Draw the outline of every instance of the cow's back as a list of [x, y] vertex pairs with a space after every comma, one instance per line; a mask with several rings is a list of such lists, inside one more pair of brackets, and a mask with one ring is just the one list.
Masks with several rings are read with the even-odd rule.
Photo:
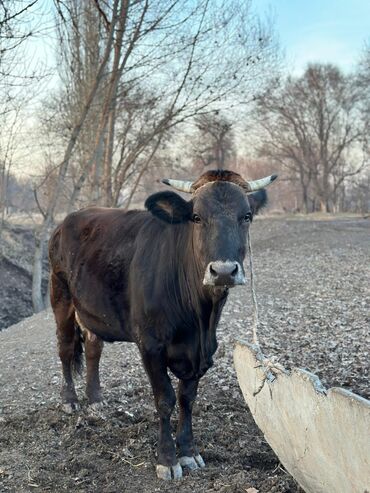
[[49, 257], [52, 272], [63, 282], [67, 285], [79, 317], [89, 329], [106, 340], [131, 340], [129, 322], [129, 300], [127, 286], [129, 266], [135, 251], [135, 240], [138, 233], [143, 226], [150, 218], [150, 213], [143, 211], [133, 211], [125, 212], [119, 209], [99, 208], [94, 207], [81, 210], [68, 215], [52, 234], [49, 244]]

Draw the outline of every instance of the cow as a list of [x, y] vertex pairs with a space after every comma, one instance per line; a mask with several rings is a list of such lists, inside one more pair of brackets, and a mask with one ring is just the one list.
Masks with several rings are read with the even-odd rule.
[[[61, 395], [64, 408], [69, 413], [79, 408], [73, 380], [74, 371], [80, 368], [82, 349], [84, 345], [86, 362], [86, 392], [89, 405], [97, 408], [103, 401], [99, 379], [99, 364], [104, 342], [126, 341], [136, 343], [151, 385], [159, 418], [159, 432], [156, 473], [160, 479], [181, 478], [183, 468], [193, 469], [202, 468], [205, 464], [194, 442], [192, 428], [192, 409], [200, 379], [213, 364], [213, 356], [217, 348], [216, 329], [230, 288], [246, 282], [243, 263], [246, 253], [246, 236], [254, 216], [267, 200], [265, 187], [275, 180], [276, 175], [248, 182], [235, 172], [224, 170], [207, 171], [194, 182], [167, 179], [162, 182], [180, 191], [191, 193], [191, 200], [187, 201], [173, 191], [161, 191], [149, 196], [145, 202], [146, 210], [123, 211], [117, 208], [90, 207], [69, 214], [53, 233], [49, 242], [49, 257], [51, 269], [51, 303], [56, 321], [59, 356], [62, 364], [63, 380]], [[179, 379], [177, 396], [179, 415], [175, 442], [171, 436], [170, 417], [176, 402], [176, 396], [167, 370]]]

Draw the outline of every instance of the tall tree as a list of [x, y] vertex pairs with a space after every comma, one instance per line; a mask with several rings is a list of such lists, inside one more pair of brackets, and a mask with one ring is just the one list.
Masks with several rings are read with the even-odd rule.
[[[111, 96], [106, 92], [99, 107], [95, 101], [92, 122], [95, 126], [95, 139], [90, 136], [87, 155], [82, 158], [83, 169], [75, 181], [71, 207], [93, 181], [94, 193], [86, 193], [94, 202], [109, 205], [115, 205], [123, 187], [134, 182], [132, 174], [139, 176], [144, 162], [143, 154], [150, 154], [153, 146], [158, 146], [170, 129], [200, 113], [208, 112], [212, 106], [235, 105], [235, 95], [246, 101], [246, 95], [263, 83], [266, 65], [275, 63], [276, 53], [270, 25], [265, 26], [254, 17], [250, 2], [200, 0], [194, 3], [183, 0], [171, 0], [152, 2], [142, 0], [128, 5], [129, 19], [122, 31], [122, 44], [118, 38], [113, 50], [104, 87], [112, 86]], [[77, 94], [73, 99], [83, 101], [80, 95], [87, 83], [83, 77], [78, 80], [79, 91], [75, 92], [76, 83], [70, 82], [85, 70], [77, 67], [85, 60], [87, 52], [99, 59], [99, 50], [95, 50], [96, 42], [89, 42], [85, 27], [90, 21], [85, 19], [88, 13], [81, 0], [66, 0], [60, 7], [64, 21], [61, 39], [62, 56], [67, 62], [62, 67], [69, 75], [64, 77], [68, 90]], [[109, 25], [110, 11], [106, 4], [94, 3], [103, 21], [92, 32], [103, 34], [100, 27]], [[79, 104], [72, 104], [72, 114], [78, 113]], [[71, 106], [70, 98], [65, 98], [64, 104]], [[230, 50], [236, 51], [231, 58]], [[80, 141], [85, 133], [82, 129]], [[138, 136], [137, 127], [142, 130]]]
[[17, 134], [21, 125], [21, 117], [31, 97], [30, 87], [39, 77], [28, 66], [23, 48], [26, 42], [33, 34], [34, 23], [30, 20], [39, 0], [7, 0], [0, 2], [0, 236], [2, 231], [8, 200], [8, 187], [14, 154], [19, 144]]
[[[174, 127], [200, 114], [222, 106], [234, 104], [237, 96], [245, 101], [253, 86], [255, 90], [263, 82], [267, 67], [274, 63], [276, 53], [270, 26], [265, 26], [254, 16], [249, 2], [238, 0], [199, 0], [192, 2], [185, 0], [138, 1], [118, 0], [107, 2], [93, 1], [86, 9], [86, 2], [79, 0], [67, 0], [57, 3], [67, 43], [62, 46], [69, 50], [73, 45], [73, 56], [64, 57], [73, 61], [65, 90], [72, 90], [71, 101], [77, 101], [68, 117], [64, 157], [57, 166], [58, 171], [50, 201], [43, 213], [44, 219], [35, 256], [33, 283], [33, 298], [35, 311], [43, 307], [40, 293], [41, 281], [41, 254], [58, 204], [72, 181], [71, 208], [79, 197], [102, 205], [114, 205], [120, 201], [124, 187], [129, 185], [134, 192], [153, 159], [155, 154]], [[96, 62], [91, 78], [81, 76], [77, 85], [69, 81], [81, 75], [87, 54]], [[99, 32], [99, 39], [89, 43], [89, 33]], [[88, 30], [89, 23], [96, 27]], [[129, 192], [128, 201], [133, 197]]]
[[364, 109], [368, 113], [368, 117], [370, 120], [370, 41], [365, 47], [362, 53], [361, 59], [357, 67], [357, 71], [356, 75], [357, 83], [363, 97]]
[[36, 243], [33, 268], [32, 289], [32, 299], [35, 312], [42, 310], [45, 306], [41, 291], [42, 273], [42, 261], [45, 245], [49, 234], [49, 230], [53, 223], [56, 208], [62, 192], [72, 155], [84, 124], [98, 93], [105, 75], [115, 38], [117, 25], [121, 24], [126, 15], [123, 4], [118, 0], [115, 0], [112, 10], [112, 16], [109, 26], [103, 56], [94, 79], [92, 85], [85, 98], [81, 111], [76, 119], [71, 131], [62, 161], [58, 167], [57, 180], [56, 178], [54, 189], [50, 195], [50, 199], [47, 205], [46, 210], [42, 212], [43, 220]]
[[192, 151], [196, 162], [198, 162], [204, 167], [211, 165], [219, 169], [222, 169], [228, 166], [230, 162], [235, 156], [233, 128], [232, 122], [224, 116], [218, 113], [203, 114], [196, 118], [195, 122], [197, 133]]
[[322, 211], [331, 212], [338, 204], [339, 193], [346, 179], [360, 173], [367, 161], [363, 155], [359, 160], [365, 136], [363, 125], [359, 117], [360, 105], [360, 96], [352, 77], [343, 75], [339, 69], [332, 65], [313, 64], [309, 65], [302, 77], [289, 77], [281, 83], [276, 84], [258, 100], [259, 121], [264, 131], [261, 154], [277, 161], [290, 172], [292, 179], [298, 180], [301, 186], [304, 209], [308, 210], [310, 193], [312, 199], [318, 199]]

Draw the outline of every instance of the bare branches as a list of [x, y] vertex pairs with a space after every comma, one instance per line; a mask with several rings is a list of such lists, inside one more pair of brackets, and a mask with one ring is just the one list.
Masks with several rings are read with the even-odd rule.
[[219, 114], [202, 114], [194, 120], [199, 134], [195, 137], [192, 149], [192, 154], [196, 161], [200, 161], [202, 167], [211, 165], [221, 169], [228, 167], [232, 158], [235, 157], [233, 126], [231, 122], [224, 116]]
[[[131, 2], [120, 0], [118, 9], [122, 12], [121, 20], [117, 25], [111, 55], [98, 96], [95, 100], [91, 115], [96, 114], [94, 119], [87, 118], [76, 144], [75, 156], [80, 162], [72, 194], [73, 202], [88, 185], [94, 189], [89, 195], [97, 203], [108, 205], [116, 203], [129, 175], [139, 164], [144, 162], [143, 155], [149, 155], [157, 139], [170, 134], [171, 129], [200, 114], [214, 111], [214, 104], [233, 105], [235, 101], [227, 103], [227, 98], [245, 85], [244, 73], [260, 64], [263, 73], [264, 50], [271, 50], [272, 41], [260, 42], [267, 32], [262, 26], [254, 26], [249, 10], [249, 4], [236, 0], [229, 2], [226, 16], [220, 14], [225, 0], [217, 0], [217, 5], [205, 0], [190, 5], [186, 0], [165, 0], [161, 2]], [[81, 99], [95, 76], [93, 67], [101, 58], [99, 50], [105, 33], [95, 29], [101, 38], [89, 42], [88, 26], [97, 17], [78, 7], [78, 0], [63, 0], [65, 27], [72, 26], [70, 35], [67, 31], [62, 35], [69, 41], [64, 46], [66, 61], [70, 59], [73, 67], [65, 87], [68, 92], [68, 107], [81, 112]], [[90, 10], [95, 8], [98, 17], [103, 19], [105, 30], [110, 23], [110, 11], [107, 5], [98, 0], [88, 5]], [[92, 64], [91, 79], [86, 78], [86, 52]], [[238, 56], [233, 55], [234, 60], [227, 56], [233, 42]], [[247, 33], [242, 20], [252, 26]], [[135, 100], [135, 111], [127, 107]], [[68, 72], [68, 66], [66, 62], [62, 67]], [[141, 94], [140, 99], [134, 100], [137, 94]], [[244, 46], [237, 46], [242, 39]], [[271, 52], [270, 61], [275, 59]]]
[[[124, 0], [81, 2], [77, 0], [56, 0], [57, 13], [62, 20], [58, 33], [60, 41], [60, 78], [62, 88], [53, 105], [61, 110], [47, 125], [55, 127], [48, 132], [64, 147], [64, 157], [60, 160], [52, 194], [44, 213], [44, 222], [40, 236], [40, 248], [46, 238], [48, 227], [52, 222], [59, 203], [72, 210], [76, 203], [84, 204], [88, 202], [109, 206], [124, 202], [127, 207], [150, 167], [157, 163], [156, 156], [174, 134], [174, 128], [200, 114], [217, 110], [216, 106], [231, 106], [236, 104], [238, 90], [246, 94], [255, 81], [262, 84], [267, 58], [272, 65], [276, 58], [271, 47], [274, 41], [266, 36], [268, 30], [251, 15], [249, 2], [238, 0], [199, 0], [194, 3], [187, 0], [135, 1]], [[35, 284], [35, 309], [38, 305], [37, 294], [39, 287]], [[38, 283], [40, 278], [35, 263], [35, 278]], [[39, 263], [39, 251], [34, 260]]]
[[94, 0], [94, 3], [96, 7], [99, 14], [102, 18], [107, 32], [109, 32], [111, 24], [106, 14], [102, 8], [99, 2], [99, 0]]
[[0, 7], [3, 11], [4, 15], [0, 20], [0, 27], [2, 30], [5, 26], [10, 24], [10, 22], [21, 16], [27, 11], [33, 7], [37, 2], [39, 0], [34, 0], [26, 4], [24, 7], [20, 6], [19, 9], [11, 11], [8, 5], [7, 7], [4, 1], [5, 0], [0, 1]]
[[360, 151], [365, 130], [358, 120], [359, 102], [351, 78], [340, 73], [339, 69], [330, 65], [309, 65], [304, 75], [300, 78], [289, 78], [278, 87], [258, 100], [259, 117], [265, 132], [264, 143], [261, 153], [280, 160], [286, 168], [290, 170], [292, 179], [299, 175], [306, 211], [309, 207], [308, 200], [310, 193], [312, 202], [317, 198], [320, 202], [321, 210], [330, 211], [337, 206], [337, 191], [339, 186], [359, 168], [352, 161]]

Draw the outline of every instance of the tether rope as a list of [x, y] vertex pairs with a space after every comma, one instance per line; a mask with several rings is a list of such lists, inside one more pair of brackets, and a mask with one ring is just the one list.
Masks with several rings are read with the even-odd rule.
[[255, 280], [253, 264], [253, 258], [251, 242], [250, 229], [248, 229], [247, 239], [250, 271], [251, 289], [251, 293], [253, 304], [253, 324], [252, 328], [253, 334], [253, 345], [256, 350], [256, 356], [265, 375], [260, 386], [254, 393], [254, 395], [258, 394], [262, 389], [266, 380], [273, 381], [278, 374], [287, 372], [285, 368], [277, 362], [276, 356], [269, 357], [265, 357], [263, 353], [259, 342], [258, 335], [259, 316], [257, 299], [255, 287]]
[[257, 332], [259, 321], [259, 317], [257, 299], [255, 289], [254, 276], [253, 261], [251, 241], [250, 234], [250, 229], [249, 227], [247, 238], [248, 247], [249, 261], [250, 268], [251, 288], [251, 292], [253, 304], [253, 344], [258, 348], [256, 349], [261, 350], [258, 338]]

